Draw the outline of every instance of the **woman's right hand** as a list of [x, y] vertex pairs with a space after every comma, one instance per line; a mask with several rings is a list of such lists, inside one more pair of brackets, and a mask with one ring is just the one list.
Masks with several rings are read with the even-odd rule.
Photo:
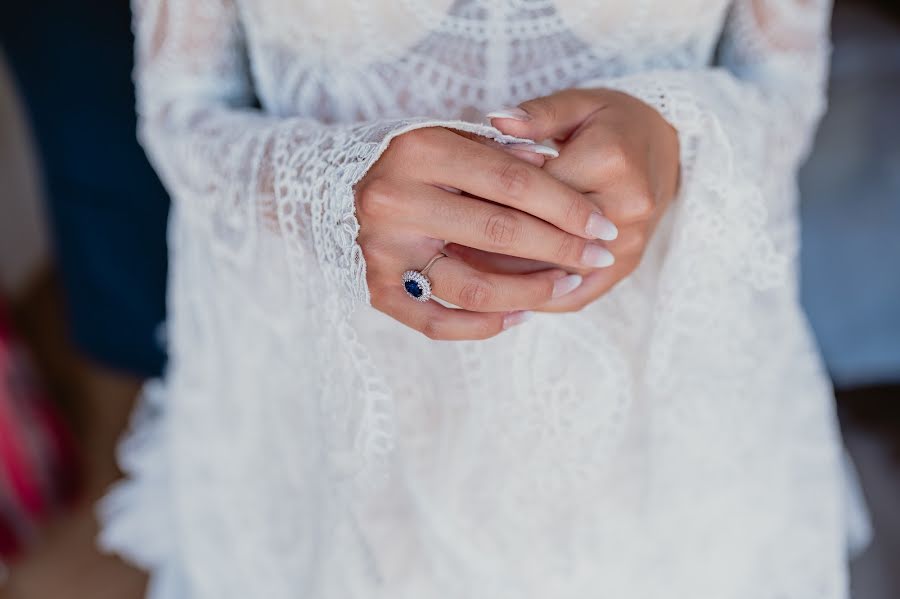
[[[530, 311], [579, 287], [582, 278], [565, 270], [610, 266], [615, 260], [598, 238], [610, 235], [611, 224], [586, 197], [542, 171], [534, 162], [517, 157], [527, 146], [510, 152], [487, 140], [473, 139], [445, 128], [431, 127], [408, 132], [393, 139], [385, 152], [355, 188], [360, 231], [358, 239], [367, 263], [367, 279], [373, 307], [431, 338], [447, 340], [486, 339], [526, 319]], [[434, 295], [460, 308], [452, 310], [432, 301], [419, 303], [407, 296], [401, 280], [403, 271], [420, 269], [443, 248], [445, 241], [491, 252], [556, 264], [561, 267], [524, 274], [484, 273], [451, 256], [437, 261], [428, 273]]]

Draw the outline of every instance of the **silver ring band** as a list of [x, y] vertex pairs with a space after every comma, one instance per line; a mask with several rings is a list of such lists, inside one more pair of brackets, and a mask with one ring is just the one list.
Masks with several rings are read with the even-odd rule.
[[432, 296], [432, 288], [431, 283], [426, 274], [439, 259], [447, 257], [442, 251], [433, 257], [422, 270], [409, 270], [403, 273], [402, 278], [404, 289], [411, 298], [419, 302], [427, 302]]

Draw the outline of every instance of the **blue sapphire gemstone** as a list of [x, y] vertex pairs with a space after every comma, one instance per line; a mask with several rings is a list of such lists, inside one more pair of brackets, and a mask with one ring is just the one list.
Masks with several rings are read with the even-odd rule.
[[417, 298], [422, 297], [423, 291], [419, 283], [413, 280], [404, 281], [404, 285], [407, 292], [414, 297]]

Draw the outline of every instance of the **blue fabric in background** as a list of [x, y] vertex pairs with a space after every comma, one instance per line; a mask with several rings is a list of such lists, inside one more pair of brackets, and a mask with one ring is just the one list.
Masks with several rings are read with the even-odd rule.
[[69, 320], [76, 345], [91, 358], [108, 367], [146, 377], [161, 373], [165, 356], [157, 337], [165, 306], [167, 196], [135, 139], [134, 91], [131, 79], [133, 48], [127, 0], [30, 0], [0, 3], [0, 40], [24, 99], [40, 153], [56, 257], [63, 284]]
[[866, 385], [900, 383], [900, 26], [862, 5], [838, 4], [833, 27], [835, 43], [828, 113], [823, 121], [811, 159], [801, 174], [801, 215], [803, 242], [801, 261], [803, 303], [836, 386], [846, 388]]

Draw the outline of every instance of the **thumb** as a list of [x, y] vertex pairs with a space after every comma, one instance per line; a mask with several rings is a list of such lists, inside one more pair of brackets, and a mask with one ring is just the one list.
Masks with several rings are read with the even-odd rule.
[[538, 141], [549, 139], [565, 140], [578, 128], [585, 119], [602, 106], [595, 95], [586, 90], [568, 89], [550, 95], [527, 101], [516, 107], [509, 107], [486, 114], [491, 124], [505, 134], [526, 138]]

